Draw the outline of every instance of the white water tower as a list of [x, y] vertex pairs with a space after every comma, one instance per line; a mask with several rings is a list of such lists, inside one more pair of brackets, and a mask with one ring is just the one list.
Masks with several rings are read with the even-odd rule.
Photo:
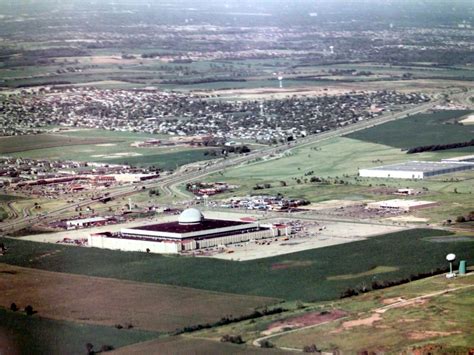
[[456, 255], [452, 253], [451, 253], [446, 256], [446, 260], [449, 262], [450, 266], [450, 271], [446, 276], [446, 278], [452, 278], [456, 276], [454, 272], [453, 271], [452, 263], [455, 261], [456, 257]]
[[283, 76], [278, 76], [279, 86], [281, 88], [283, 88]]

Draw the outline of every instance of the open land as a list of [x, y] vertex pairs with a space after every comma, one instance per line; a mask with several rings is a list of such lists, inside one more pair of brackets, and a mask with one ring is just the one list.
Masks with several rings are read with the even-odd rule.
[[[469, 251], [472, 238], [460, 239], [446, 231], [434, 230], [413, 229], [343, 244], [262, 259], [237, 262], [208, 258], [196, 258], [132, 252], [124, 252], [92, 248], [75, 247], [46, 243], [39, 243], [7, 238], [0, 239], [10, 250], [2, 258], [3, 263], [25, 267], [61, 272], [142, 282], [156, 282], [164, 284], [196, 288], [221, 292], [252, 295], [294, 300], [324, 300], [336, 298], [348, 287], [371, 282], [373, 276], [363, 276], [356, 279], [344, 280], [328, 280], [327, 277], [341, 274], [366, 272], [377, 266], [387, 266], [399, 268], [395, 271], [376, 275], [381, 280], [407, 277], [412, 274], [444, 267], [444, 258], [447, 252], [453, 252], [472, 263]], [[447, 236], [444, 243], [432, 242], [430, 237]], [[377, 250], [377, 253], [368, 253], [369, 250]], [[398, 245], [394, 252], [393, 244]], [[279, 267], [282, 263], [286, 267]]]
[[154, 166], [164, 170], [173, 170], [182, 165], [204, 160], [215, 158], [214, 156], [203, 154], [213, 150], [212, 148], [191, 148], [184, 146], [172, 146], [153, 148], [141, 148], [130, 146], [134, 142], [141, 139], [155, 139], [164, 137], [160, 135], [144, 134], [138, 134], [123, 132], [107, 132], [91, 129], [83, 129], [52, 134], [35, 135], [33, 140], [30, 136], [21, 136], [0, 138], [0, 153], [14, 157], [36, 159], [85, 161], [107, 164], [126, 164], [141, 167]]
[[119, 324], [125, 327], [130, 324], [139, 329], [164, 333], [191, 325], [217, 322], [224, 315], [240, 316], [252, 313], [255, 309], [276, 303], [277, 299], [214, 293], [200, 290], [156, 284], [160, 279], [160, 275], [156, 275], [153, 284], [149, 284], [45, 271], [0, 264], [0, 284], [3, 291], [0, 297], [0, 305], [7, 309], [13, 301], [18, 305], [26, 305], [31, 304], [40, 315], [46, 318], [92, 324], [113, 326]]
[[143, 354], [143, 353], [161, 355], [161, 354], [172, 355], [178, 354], [185, 355], [190, 353], [198, 355], [217, 354], [288, 354], [292, 352], [279, 349], [262, 349], [254, 347], [250, 345], [237, 345], [213, 340], [182, 337], [174, 337], [166, 339], [149, 341], [124, 347], [113, 352], [114, 355]]
[[[429, 218], [430, 222], [441, 223], [447, 219], [455, 219], [458, 215], [467, 213], [474, 208], [471, 196], [473, 192], [472, 172], [457, 173], [438, 176], [423, 180], [409, 180], [370, 178], [362, 178], [358, 176], [358, 169], [390, 164], [412, 160], [437, 160], [459, 156], [462, 152], [449, 150], [408, 155], [399, 149], [390, 146], [341, 137], [314, 144], [296, 148], [280, 156], [275, 156], [266, 161], [260, 161], [235, 167], [209, 177], [207, 181], [225, 181], [231, 184], [237, 184], [241, 187], [231, 194], [219, 194], [219, 199], [229, 198], [236, 194], [273, 195], [280, 193], [289, 198], [305, 198], [313, 202], [319, 202], [331, 200], [349, 200], [363, 202], [367, 200], [381, 200], [393, 198], [392, 191], [398, 188], [412, 188], [424, 193], [412, 198], [439, 201], [439, 206], [414, 212], [414, 217]], [[255, 191], [254, 186], [259, 185], [270, 184], [271, 188]], [[320, 182], [312, 181], [316, 176]]]
[[6, 354], [18, 355], [26, 353], [51, 354], [78, 353], [85, 351], [87, 342], [93, 344], [95, 350], [99, 351], [104, 345], [116, 348], [139, 342], [155, 339], [159, 333], [133, 329], [118, 329], [112, 327], [48, 319], [40, 315], [27, 316], [22, 312], [12, 312], [0, 308], [0, 349]]
[[[315, 343], [322, 349], [329, 350], [335, 346], [342, 351], [363, 350], [382, 350], [399, 351], [427, 347], [429, 343], [435, 351], [439, 346], [439, 351], [453, 352], [457, 350], [461, 352], [471, 346], [474, 339], [472, 335], [472, 313], [468, 311], [473, 305], [472, 290], [474, 286], [472, 275], [449, 283], [441, 277], [435, 277], [431, 282], [445, 285], [446, 290], [453, 290], [449, 292], [435, 291], [425, 297], [406, 299], [403, 291], [398, 293], [401, 296], [388, 298], [385, 294], [379, 294], [379, 302], [387, 306], [382, 305], [372, 313], [368, 312], [355, 314], [350, 318], [296, 332], [273, 339], [277, 346], [302, 348], [306, 345]], [[374, 299], [375, 294], [365, 300]], [[397, 293], [395, 288], [392, 292], [392, 296]]]
[[[381, 144], [403, 149], [407, 149], [412, 147], [462, 142], [471, 140], [473, 136], [473, 129], [470, 127], [456, 124], [468, 111], [439, 111], [432, 113], [415, 115], [395, 122], [387, 123], [383, 125], [352, 133], [347, 136], [349, 138]], [[470, 147], [456, 150], [460, 152], [474, 152], [474, 147]], [[420, 130], [424, 133], [420, 135]]]
[[[238, 195], [281, 195], [311, 202], [310, 208], [292, 213], [243, 212], [262, 221], [290, 220], [303, 226], [301, 233], [260, 244], [226, 246], [228, 252], [206, 251], [203, 257], [155, 255], [52, 244], [63, 237], [84, 238], [92, 229], [40, 234], [22, 239], [0, 238], [8, 249], [0, 258], [0, 283], [5, 290], [0, 296], [0, 349], [20, 353], [79, 353], [90, 341], [98, 352], [101, 345], [126, 346], [118, 353], [260, 353], [259, 341], [299, 350], [390, 352], [395, 351], [465, 352], [472, 343], [472, 275], [451, 280], [438, 276], [377, 291], [377, 286], [416, 278], [446, 268], [445, 255], [452, 252], [472, 265], [472, 221], [456, 222], [474, 211], [472, 171], [439, 176], [420, 181], [360, 178], [357, 169], [413, 160], [437, 160], [472, 153], [472, 146], [406, 155], [405, 148], [472, 141], [471, 115], [474, 101], [473, 36], [467, 0], [454, 5], [442, 2], [360, 2], [352, 7], [339, 0], [315, 4], [304, 1], [275, 6], [270, 2], [213, 2], [182, 0], [176, 2], [116, 1], [110, 5], [69, 1], [62, 3], [44, 0], [22, 5], [12, 2], [1, 3], [0, 130], [0, 153], [14, 156], [13, 161], [2, 161], [2, 188], [0, 217], [14, 221], [51, 215], [67, 205], [74, 207], [59, 219], [135, 211], [137, 216], [163, 206], [182, 207], [198, 201], [183, 201], [184, 184], [198, 178], [238, 185], [237, 189], [209, 198], [209, 210], [222, 214], [222, 203]], [[176, 171], [168, 183], [111, 186], [106, 182], [89, 185], [93, 190], [69, 193], [76, 183], [15, 189], [18, 176], [28, 180], [74, 175], [92, 161], [101, 164], [102, 175], [113, 172], [107, 164], [125, 164], [117, 173]], [[162, 332], [248, 312], [283, 298], [282, 313], [161, 339]], [[409, 199], [437, 201], [438, 206], [406, 213], [381, 213], [364, 210], [366, 202], [390, 199], [397, 188], [412, 188], [418, 192]], [[437, 109], [349, 134], [310, 143], [312, 137], [413, 110], [423, 106]], [[11, 302], [30, 303], [40, 313], [29, 316], [4, 310]], [[252, 150], [275, 146], [274, 152], [227, 166], [224, 161], [245, 160], [249, 145]], [[242, 335], [245, 346], [220, 342], [223, 335]], [[105, 196], [104, 189], [126, 193], [105, 203], [94, 199]], [[188, 144], [168, 145], [173, 139], [199, 137]], [[139, 329], [115, 329], [114, 324], [131, 323]], [[222, 159], [192, 167], [182, 165], [216, 158]], [[431, 229], [412, 229], [415, 222]], [[133, 197], [134, 206], [127, 205], [127, 194]], [[355, 292], [364, 295], [337, 300]], [[247, 147], [237, 153], [228, 147]], [[225, 167], [216, 173], [212, 163]], [[143, 220], [128, 220], [131, 225], [141, 224]], [[70, 159], [83, 162], [73, 168]]]
[[1, 137], [0, 140], [0, 154], [8, 154], [33, 150], [60, 147], [62, 148], [70, 146], [75, 146], [71, 149], [77, 149], [77, 146], [85, 145], [88, 146], [96, 144], [100, 144], [116, 142], [116, 140], [112, 140], [96, 137], [98, 138], [92, 138], [82, 137], [84, 138], [62, 136], [50, 134], [43, 134], [32, 137], [19, 136]]
[[314, 345], [322, 351], [330, 352], [336, 349], [343, 352], [364, 351], [385, 351], [397, 353], [404, 351], [411, 353], [424, 350], [434, 353], [465, 353], [472, 344], [472, 314], [469, 310], [472, 306], [473, 273], [468, 275], [449, 280], [440, 275], [368, 293], [342, 300], [312, 304], [301, 304], [299, 308], [286, 314], [266, 317], [254, 322], [243, 322], [239, 324], [225, 326], [215, 329], [202, 331], [192, 335], [200, 339], [205, 338], [217, 340], [225, 334], [239, 334], [248, 342], [257, 339], [254, 343], [266, 340], [276, 347], [296, 351], [302, 351], [304, 347]]

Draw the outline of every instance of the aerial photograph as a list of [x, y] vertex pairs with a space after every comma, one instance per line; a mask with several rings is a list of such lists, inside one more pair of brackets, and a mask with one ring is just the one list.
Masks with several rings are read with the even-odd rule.
[[470, 0], [0, 0], [0, 355], [186, 354], [213, 355], [241, 354], [408, 355], [474, 355], [474, 2]]

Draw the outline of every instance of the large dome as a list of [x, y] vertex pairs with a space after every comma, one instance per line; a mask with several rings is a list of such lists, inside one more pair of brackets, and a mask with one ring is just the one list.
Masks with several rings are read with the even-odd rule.
[[177, 221], [181, 224], [194, 224], [201, 223], [204, 218], [204, 217], [201, 212], [197, 209], [193, 208], [188, 208], [181, 213]]

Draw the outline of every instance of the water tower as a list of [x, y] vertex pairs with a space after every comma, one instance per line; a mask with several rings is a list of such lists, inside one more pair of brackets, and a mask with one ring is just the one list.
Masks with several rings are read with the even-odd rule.
[[456, 258], [456, 255], [452, 253], [451, 253], [446, 256], [446, 260], [449, 262], [450, 266], [450, 271], [446, 276], [446, 278], [452, 278], [456, 276], [456, 275], [453, 271], [452, 263], [453, 263]]

